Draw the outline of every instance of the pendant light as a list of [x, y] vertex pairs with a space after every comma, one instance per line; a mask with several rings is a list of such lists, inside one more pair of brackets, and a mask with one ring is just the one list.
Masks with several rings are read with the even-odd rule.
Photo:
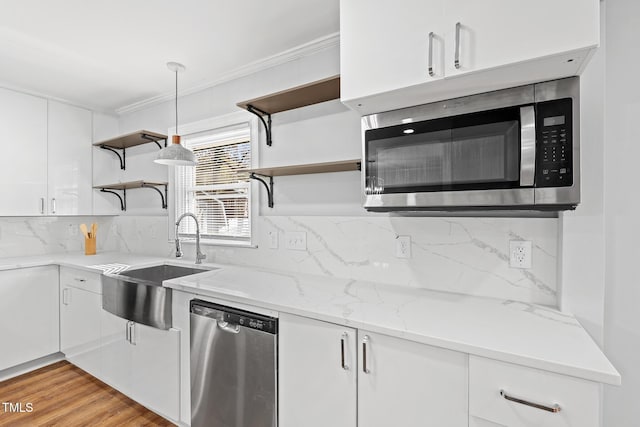
[[181, 145], [180, 141], [180, 137], [178, 133], [178, 72], [182, 72], [186, 69], [184, 65], [176, 62], [167, 62], [167, 68], [175, 73], [176, 90], [175, 97], [175, 114], [176, 118], [175, 135], [172, 136], [172, 144], [160, 150], [155, 160], [156, 163], [173, 166], [195, 166], [197, 162], [194, 153]]

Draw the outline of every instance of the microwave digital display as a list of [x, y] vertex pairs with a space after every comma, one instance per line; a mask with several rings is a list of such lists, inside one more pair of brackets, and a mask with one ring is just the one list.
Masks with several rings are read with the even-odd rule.
[[543, 126], [547, 127], [552, 126], [561, 125], [565, 124], [565, 116], [556, 116], [552, 117], [548, 117], [544, 118], [543, 125]]

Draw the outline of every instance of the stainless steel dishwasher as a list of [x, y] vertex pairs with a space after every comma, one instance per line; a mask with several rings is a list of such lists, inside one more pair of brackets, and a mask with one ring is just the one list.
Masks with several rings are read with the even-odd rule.
[[277, 319], [200, 300], [192, 300], [190, 304], [191, 396], [191, 427], [277, 427]]

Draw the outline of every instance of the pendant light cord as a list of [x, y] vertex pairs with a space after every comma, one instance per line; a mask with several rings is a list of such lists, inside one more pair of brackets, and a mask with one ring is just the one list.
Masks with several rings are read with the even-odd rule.
[[175, 73], [175, 84], [176, 88], [175, 99], [175, 109], [176, 127], [175, 134], [179, 136], [178, 127], [178, 70], [176, 70]]

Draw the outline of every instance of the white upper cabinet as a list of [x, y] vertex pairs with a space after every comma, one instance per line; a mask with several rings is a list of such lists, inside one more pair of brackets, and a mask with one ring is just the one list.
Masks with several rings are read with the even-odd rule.
[[2, 193], [3, 202], [0, 208], [0, 216], [71, 215], [92, 215], [92, 165], [91, 148], [92, 126], [91, 111], [10, 90], [0, 88], [0, 137], [5, 143], [5, 154], [0, 157], [0, 179], [4, 183]]
[[1, 193], [3, 201], [0, 210], [0, 215], [10, 216], [27, 215], [39, 215], [44, 214], [47, 195], [47, 103], [44, 99], [0, 88], [0, 137], [3, 142], [4, 153], [0, 157], [0, 180], [3, 184]]
[[363, 115], [514, 86], [580, 74], [599, 42], [599, 0], [583, 0], [520, 2], [509, 0], [489, 0], [480, 2], [472, 0], [403, 0], [399, 2], [390, 0], [341, 0], [341, 98], [344, 103]]
[[[401, 5], [395, 1], [341, 0], [341, 96], [343, 100], [357, 99], [376, 93], [386, 92], [401, 87], [411, 86], [443, 78], [443, 59], [442, 61], [444, 0], [404, 0]], [[429, 63], [433, 68], [429, 74]]]
[[[585, 57], [576, 50], [595, 48], [599, 43], [599, 9], [597, 0], [577, 0], [522, 2], [510, 0], [485, 0], [481, 1], [459, 0], [448, 0], [446, 4], [445, 21], [447, 26], [445, 34], [450, 45], [445, 52], [446, 75], [451, 76], [513, 64], [551, 56], [569, 53], [572, 57], [557, 64], [559, 71], [563, 70], [576, 74]], [[459, 60], [456, 68], [456, 46]]]
[[48, 214], [53, 215], [90, 215], [92, 211], [92, 124], [91, 111], [58, 102], [48, 101]]

